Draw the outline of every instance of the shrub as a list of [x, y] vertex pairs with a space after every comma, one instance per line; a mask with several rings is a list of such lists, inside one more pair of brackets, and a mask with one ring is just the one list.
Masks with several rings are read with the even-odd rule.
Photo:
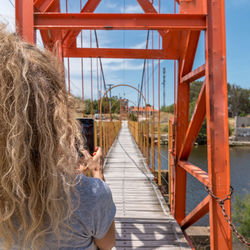
[[249, 193], [245, 193], [247, 194], [243, 197], [238, 196], [240, 195], [236, 195], [235, 201], [234, 204], [234, 209], [232, 217], [233, 221], [236, 225], [239, 232], [240, 233], [249, 241], [250, 239], [250, 195]]

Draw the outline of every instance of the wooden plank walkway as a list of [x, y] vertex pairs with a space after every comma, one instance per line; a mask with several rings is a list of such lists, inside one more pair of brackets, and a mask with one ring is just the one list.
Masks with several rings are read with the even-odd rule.
[[147, 168], [143, 156], [135, 143], [129, 130], [126, 122], [123, 122], [122, 128], [117, 139], [114, 143], [105, 161], [104, 171], [106, 180], [112, 190], [113, 198], [117, 208], [116, 219], [116, 249], [121, 249], [125, 250], [130, 249], [163, 249], [168, 250], [187, 249], [191, 249], [188, 244], [179, 226], [170, 213], [164, 199], [153, 181], [153, 176]]

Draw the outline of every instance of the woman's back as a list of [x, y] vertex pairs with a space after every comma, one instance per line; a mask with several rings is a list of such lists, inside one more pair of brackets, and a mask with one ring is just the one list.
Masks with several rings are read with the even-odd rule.
[[[61, 238], [66, 239], [65, 231], [76, 230], [74, 237], [83, 238], [99, 232], [96, 227], [97, 232], [92, 232], [95, 228], [89, 228], [88, 216], [95, 219], [92, 212], [89, 208], [88, 195], [94, 202], [99, 202], [98, 194], [104, 192], [109, 198], [109, 191], [100, 188], [95, 194], [92, 187], [99, 183], [100, 187], [106, 185], [99, 180], [92, 179], [91, 181], [82, 176], [81, 182], [77, 176], [78, 162], [78, 154], [75, 148], [75, 141], [83, 145], [83, 141], [76, 122], [73, 116], [73, 111], [69, 97], [66, 92], [62, 67], [58, 62], [49, 52], [41, 51], [37, 48], [22, 41], [17, 35], [6, 32], [4, 26], [0, 26], [0, 125], [1, 129], [0, 136], [0, 237], [2, 244], [1, 249], [12, 249], [14, 245], [18, 245], [18, 249], [49, 249], [47, 245]], [[80, 232], [85, 226], [89, 229], [84, 232]], [[89, 215], [80, 214], [82, 209]], [[81, 190], [88, 193], [85, 197]], [[76, 204], [80, 201], [78, 209]]]
[[[106, 183], [99, 179], [95, 178], [89, 178], [84, 175], [79, 175], [79, 182], [76, 186], [79, 196], [79, 206], [73, 215], [70, 224], [72, 228], [71, 234], [69, 237], [68, 233], [64, 236], [65, 232], [61, 232], [62, 239], [61, 243], [60, 250], [83, 249], [96, 249], [94, 242], [94, 238], [100, 239], [104, 237], [110, 227], [112, 222], [115, 215], [116, 210], [115, 206], [113, 202], [112, 195], [110, 190]], [[49, 236], [46, 240], [48, 244], [46, 249], [56, 249], [51, 246], [51, 242], [56, 238], [52, 235], [52, 241]], [[78, 199], [75, 200], [78, 202]], [[65, 237], [65, 240], [62, 238]]]

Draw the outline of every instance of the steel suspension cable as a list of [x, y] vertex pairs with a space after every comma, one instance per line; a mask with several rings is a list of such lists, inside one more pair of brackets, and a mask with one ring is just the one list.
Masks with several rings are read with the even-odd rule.
[[[144, 59], [143, 69], [141, 83], [140, 88], [141, 93], [143, 89], [144, 78], [146, 65], [146, 60], [148, 59]], [[147, 32], [147, 36], [146, 49], [148, 49], [149, 35], [149, 29]], [[141, 97], [141, 95], [139, 95], [138, 105], [138, 109], [139, 109]]]
[[8, 0], [11, 5], [15, 8], [15, 6], [12, 2], [11, 0]]
[[[83, 117], [85, 116], [85, 112], [84, 101], [84, 78], [83, 63], [83, 58], [81, 58], [81, 72], [82, 88], [82, 107]], [[81, 49], [83, 46], [83, 33], [81, 29]], [[80, 12], [82, 8], [82, 0], [80, 0]]]
[[100, 78], [99, 83], [100, 81], [100, 99], [102, 95], [102, 84], [103, 86], [102, 81], [102, 74], [101, 71], [99, 76]]
[[[90, 57], [90, 61], [91, 73], [91, 115], [93, 119], [93, 64], [92, 57]], [[92, 48], [92, 30], [90, 30], [90, 48]]]
[[149, 62], [147, 59], [147, 102], [149, 105]]
[[97, 102], [98, 104], [97, 111], [99, 114], [99, 67], [98, 58], [96, 58], [96, 62], [97, 74]]
[[70, 62], [69, 57], [67, 61], [68, 69], [68, 95], [70, 95], [70, 89], [71, 91], [70, 84]]
[[[148, 120], [147, 125], [147, 164], [149, 167], [150, 161], [150, 155], [149, 140], [149, 133], [150, 129], [149, 122], [150, 113], [147, 109]], [[147, 100], [147, 104], [149, 104], [149, 60], [147, 60], [147, 82], [146, 80], [147, 86], [147, 94], [146, 98]]]
[[[107, 90], [105, 77], [104, 73], [103, 66], [101, 58], [102, 57], [98, 57], [100, 65], [100, 74], [101, 72], [100, 76], [103, 83], [104, 89], [105, 92]], [[97, 48], [99, 48], [99, 43], [98, 39], [97, 32], [95, 29], [94, 31], [96, 43]], [[106, 97], [105, 102], [103, 106], [105, 107], [106, 105], [107, 102], [108, 104], [108, 97]], [[102, 83], [100, 83], [101, 85], [101, 97], [102, 95]]]
[[[68, 95], [70, 95], [70, 89], [71, 91], [70, 86], [70, 60], [68, 56], [67, 60], [68, 70]], [[66, 0], [65, 5], [66, 5], [65, 8], [66, 6], [65, 10], [66, 8], [66, 13], [68, 13], [68, 0]]]
[[[154, 112], [155, 108], [154, 103], [154, 59], [152, 59], [152, 89], [153, 101], [152, 99], [153, 105], [153, 114], [151, 133], [151, 164], [152, 170], [154, 173], [155, 169], [155, 145], [154, 141], [155, 135], [155, 116]], [[154, 49], [154, 32], [152, 29], [152, 49]]]
[[[158, 134], [157, 138], [158, 152], [158, 185], [161, 186], [161, 155], [160, 136], [161, 136], [160, 129], [160, 69], [161, 63], [159, 58], [158, 61], [158, 123], [157, 130]], [[160, 35], [158, 32], [158, 46], [160, 50], [161, 40]], [[159, 15], [161, 12], [161, 1], [159, 0]]]
[[[176, 108], [176, 60], [174, 60], [174, 116], [175, 118]], [[176, 1], [174, 0], [174, 14], [176, 14]]]
[[[105, 91], [107, 90], [106, 85], [105, 77], [104, 73], [103, 68], [101, 57], [98, 57], [99, 59], [101, 73], [104, 87]], [[98, 39], [97, 32], [98, 31], [94, 30], [95, 37], [97, 48], [99, 48], [99, 44]]]

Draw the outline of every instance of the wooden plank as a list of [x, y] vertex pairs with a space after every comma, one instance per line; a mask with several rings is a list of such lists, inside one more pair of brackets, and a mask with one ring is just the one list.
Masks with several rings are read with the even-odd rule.
[[138, 229], [137, 229], [136, 233], [123, 233], [119, 234], [118, 232], [116, 235], [116, 241], [125, 241], [123, 240], [130, 241], [139, 241], [137, 240], [144, 241], [161, 240], [170, 241], [168, 240], [172, 241], [176, 240], [176, 237], [173, 232], [170, 234], [163, 234], [157, 233], [157, 230], [153, 231], [150, 235], [147, 231], [143, 233], [139, 234], [137, 233]]
[[[116, 221], [116, 229], [131, 229], [136, 228], [141, 230], [142, 229], [150, 229], [148, 228], [160, 229], [165, 230], [171, 226], [171, 220], [167, 221], [169, 222], [163, 223], [147, 223], [143, 224], [137, 223], [120, 223]], [[167, 233], [175, 233], [172, 231], [168, 231], [170, 232], [164, 232], [164, 234]]]
[[[135, 248], [132, 247], [116, 247], [112, 249], [116, 250], [131, 250]], [[170, 246], [172, 247], [168, 247], [167, 250], [180, 250], [180, 248], [176, 246], [177, 247]], [[166, 247], [162, 246], [164, 247], [154, 247], [155, 250], [166, 250]], [[152, 250], [152, 248], [150, 247], [143, 247], [143, 250]]]
[[[145, 168], [145, 159], [134, 142], [125, 122], [124, 125], [121, 130], [118, 139], [113, 146], [105, 165], [104, 172], [107, 184], [110, 186], [117, 209], [116, 218], [115, 217], [117, 240], [116, 249], [132, 249], [139, 248], [147, 250], [152, 249], [179, 249], [182, 245], [186, 249], [190, 249], [178, 225], [174, 219], [165, 203], [164, 199], [159, 191], [156, 193], [152, 184], [148, 178], [153, 180], [153, 176], [148, 169]], [[164, 204], [165, 214], [163, 211], [162, 204]], [[132, 160], [126, 155], [129, 154]], [[126, 150], [127, 154], [123, 151]]]
[[[139, 241], [129, 241], [125, 240], [123, 241], [117, 241], [116, 244], [117, 247], [140, 247], [144, 249], [144, 247], [154, 247], [155, 250], [155, 247], [165, 247], [165, 249], [169, 249], [171, 247], [180, 245], [175, 241], [177, 240], [159, 240], [147, 241], [143, 240]], [[179, 247], [178, 249], [180, 249]]]
[[131, 224], [138, 224], [138, 223], [143, 225], [146, 224], [163, 224], [176, 222], [175, 221], [173, 217], [167, 218], [140, 218], [136, 219], [132, 218], [123, 218], [116, 216], [115, 221], [117, 222], [115, 223]]
[[140, 227], [128, 228], [116, 228], [116, 233], [120, 235], [120, 236], [124, 234], [131, 234], [129, 235], [136, 234], [157, 234], [162, 236], [174, 234], [175, 236], [174, 230], [173, 232], [172, 227], [169, 226], [168, 228], [153, 227], [149, 228]]
[[[165, 217], [165, 214], [162, 212], [158, 212], [156, 213], [148, 211], [126, 211], [123, 213], [125, 213], [127, 217], [134, 218], [145, 218], [149, 217], [160, 218]], [[117, 215], [119, 216], [119, 211], [117, 211]], [[170, 219], [170, 216], [169, 217]]]

